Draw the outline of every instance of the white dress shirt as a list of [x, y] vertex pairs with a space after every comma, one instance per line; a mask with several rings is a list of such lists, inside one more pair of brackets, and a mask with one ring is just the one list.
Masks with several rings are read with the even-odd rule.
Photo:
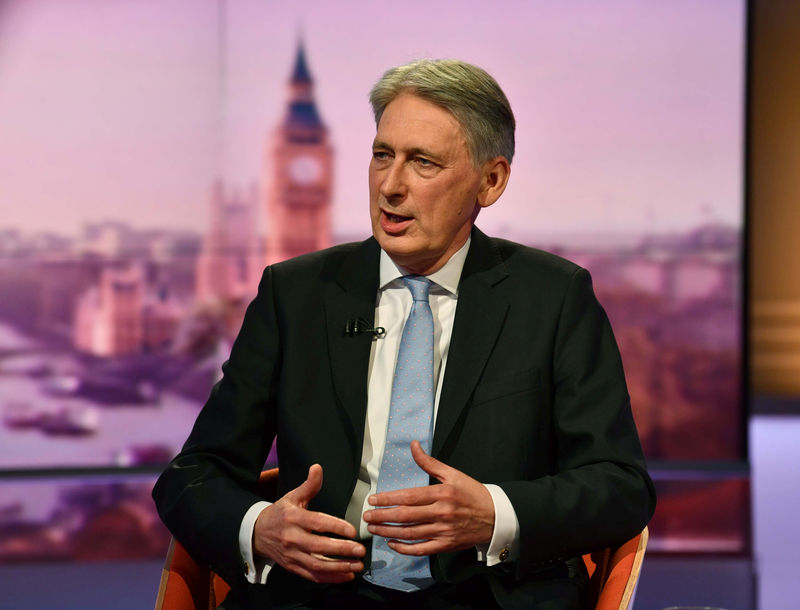
[[[381, 250], [379, 289], [376, 302], [374, 326], [384, 328], [386, 332], [382, 337], [373, 339], [368, 370], [368, 404], [360, 468], [355, 488], [346, 511], [345, 519], [355, 526], [360, 539], [372, 537], [362, 516], [364, 511], [374, 508], [367, 503], [368, 497], [376, 492], [381, 460], [384, 450], [391, 399], [392, 381], [403, 328], [412, 306], [411, 293], [399, 278], [410, 273], [394, 263], [385, 252]], [[464, 246], [452, 256], [442, 268], [426, 277], [433, 282], [428, 296], [434, 322], [434, 385], [436, 389], [434, 405], [434, 426], [438, 408], [457, 304], [459, 280], [471, 241], [469, 238]], [[516, 558], [519, 538], [519, 524], [514, 509], [504, 491], [496, 485], [486, 484], [495, 508], [495, 526], [490, 544], [476, 547], [479, 562], [484, 560], [489, 566]], [[240, 550], [246, 567], [246, 576], [250, 582], [265, 582], [272, 562], [253, 555], [252, 538], [256, 518], [269, 502], [258, 502], [249, 509], [242, 520], [239, 537]]]

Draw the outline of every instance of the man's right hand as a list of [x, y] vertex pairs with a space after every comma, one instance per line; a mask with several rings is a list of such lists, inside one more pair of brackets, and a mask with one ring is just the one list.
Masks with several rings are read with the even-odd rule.
[[[306, 481], [265, 509], [259, 515], [254, 526], [253, 543], [255, 552], [276, 562], [285, 569], [311, 581], [323, 583], [340, 583], [354, 580], [356, 572], [363, 570], [363, 564], [360, 560], [366, 553], [365, 547], [354, 540], [357, 533], [353, 525], [344, 520], [324, 513], [309, 511], [306, 507], [322, 488], [323, 468], [317, 463], [310, 467]], [[328, 537], [321, 533], [335, 534], [350, 540]]]

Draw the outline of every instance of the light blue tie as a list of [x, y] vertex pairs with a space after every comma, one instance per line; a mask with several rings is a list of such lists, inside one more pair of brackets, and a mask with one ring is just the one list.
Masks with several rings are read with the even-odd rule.
[[[377, 488], [379, 492], [429, 485], [429, 475], [415, 463], [410, 451], [411, 440], [419, 440], [424, 450], [429, 453], [432, 434], [432, 421], [434, 397], [433, 376], [433, 319], [428, 300], [430, 280], [420, 276], [406, 276], [401, 279], [411, 292], [413, 301], [410, 313], [403, 329], [393, 382], [385, 448], [382, 460]], [[389, 547], [385, 538], [373, 536], [370, 573], [364, 577], [374, 584], [406, 592], [421, 590], [433, 584], [428, 557], [415, 557], [397, 553]]]

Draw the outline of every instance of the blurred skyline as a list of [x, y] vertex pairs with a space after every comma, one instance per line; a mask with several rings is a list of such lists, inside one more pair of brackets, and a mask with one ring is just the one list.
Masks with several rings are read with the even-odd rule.
[[[608, 0], [453, 2], [410, 0], [404, 3], [238, 0], [0, 0], [0, 229], [75, 235], [86, 223], [97, 225], [80, 238], [49, 251], [49, 242], [7, 239], [13, 258], [0, 259], [0, 340], [4, 378], [1, 388], [0, 468], [158, 464], [179, 449], [226, 354], [225, 324], [238, 329], [236, 311], [200, 307], [199, 268], [219, 269], [204, 249], [218, 237], [210, 227], [211, 187], [222, 178], [226, 202], [240, 203], [232, 191], [264, 186], [265, 147], [285, 111], [289, 76], [301, 36], [316, 89], [316, 103], [334, 146], [333, 239], [368, 236], [367, 168], [374, 128], [366, 93], [386, 68], [420, 57], [458, 57], [486, 68], [508, 93], [517, 118], [517, 149], [510, 186], [499, 203], [482, 214], [477, 223], [488, 233], [532, 243], [537, 237], [591, 271], [620, 343], [636, 419], [648, 457], [664, 460], [740, 460], [744, 454], [740, 389], [741, 242], [743, 183], [745, 0]], [[19, 479], [4, 485], [0, 513], [7, 527], [0, 539], [0, 560], [53, 556], [52, 531], [63, 541], [56, 557], [80, 557], [78, 539], [102, 551], [107, 541], [141, 557], [156, 552], [126, 542], [160, 541], [156, 519], [146, 486], [106, 477], [98, 482]], [[661, 480], [661, 501], [651, 543], [656, 550], [746, 550], [747, 482]], [[103, 234], [102, 220], [115, 220], [134, 228], [187, 229], [198, 234], [169, 240], [115, 225]], [[113, 350], [75, 330], [86, 327], [88, 336], [136, 338]], [[581, 233], [602, 234], [607, 248], [593, 251]], [[115, 536], [91, 536], [97, 522], [115, 524]], [[706, 506], [725, 507], [709, 524]], [[653, 232], [676, 232], [669, 237], [643, 238]], [[102, 287], [114, 285], [119, 293], [103, 296]], [[244, 244], [239, 232], [218, 232]], [[728, 225], [695, 230], [708, 222]]]
[[374, 126], [367, 100], [368, 89], [386, 68], [420, 57], [458, 57], [485, 67], [505, 89], [517, 116], [517, 148], [510, 185], [500, 202], [477, 220], [486, 232], [513, 237], [562, 233], [680, 231], [711, 221], [741, 227], [742, 199], [745, 3], [725, 0], [650, 2], [631, 0], [551, 2], [497, 1], [490, 12], [478, 1], [451, 3], [412, 0], [402, 4], [196, 0], [105, 2], [101, 0], [12, 0], [0, 5], [0, 227], [73, 233], [86, 222], [112, 218], [137, 226], [205, 230], [211, 182], [221, 176], [229, 186], [244, 189], [263, 180], [265, 143], [284, 112], [287, 80], [301, 31], [316, 88], [317, 107], [329, 127], [336, 154], [333, 212], [334, 235], [368, 235], [366, 172]]

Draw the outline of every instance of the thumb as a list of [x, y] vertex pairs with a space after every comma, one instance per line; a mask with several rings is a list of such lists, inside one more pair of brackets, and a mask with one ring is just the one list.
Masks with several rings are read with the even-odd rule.
[[320, 464], [314, 464], [309, 469], [306, 480], [299, 486], [287, 494], [291, 500], [305, 508], [310, 501], [318, 494], [321, 489], [323, 481], [323, 470]]
[[411, 450], [412, 456], [417, 465], [428, 474], [432, 476], [443, 483], [447, 482], [448, 475], [454, 470], [449, 466], [427, 454], [423, 449], [419, 441], [415, 440], [411, 442]]

